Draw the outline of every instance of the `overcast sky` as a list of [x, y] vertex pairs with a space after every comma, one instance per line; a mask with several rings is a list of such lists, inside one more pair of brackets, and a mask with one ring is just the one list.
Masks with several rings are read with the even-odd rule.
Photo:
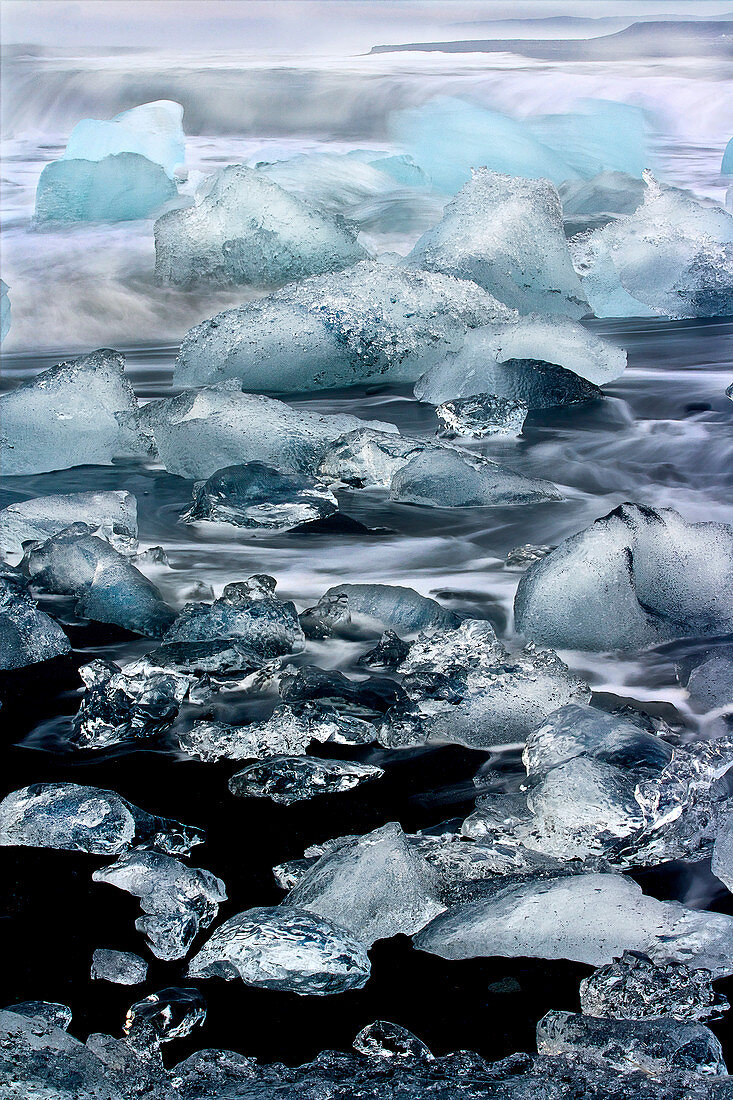
[[[673, 18], [716, 16], [732, 11], [732, 0], [513, 0], [301, 0], [1, 0], [2, 42], [66, 46], [146, 46], [193, 50], [206, 49], [328, 52], [336, 46], [360, 52], [377, 43], [473, 36], [476, 29], [462, 31], [459, 24], [506, 18], [542, 18], [561, 15], [596, 17], [609, 15], [631, 20], [668, 13]], [[601, 24], [599, 34], [608, 29]]]

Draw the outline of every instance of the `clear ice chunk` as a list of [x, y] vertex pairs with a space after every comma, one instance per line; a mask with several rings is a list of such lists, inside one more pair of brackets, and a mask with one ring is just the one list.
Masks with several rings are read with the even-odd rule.
[[418, 931], [445, 908], [438, 898], [432, 874], [419, 853], [411, 848], [400, 826], [392, 822], [365, 835], [349, 841], [321, 857], [295, 885], [283, 904], [314, 913], [346, 929], [358, 940], [370, 946], [377, 940], [400, 934], [410, 935]]
[[282, 402], [262, 395], [241, 392], [236, 382], [228, 382], [148, 403], [140, 413], [154, 436], [160, 458], [168, 471], [195, 480], [206, 478], [229, 465], [259, 461], [285, 472], [313, 474], [329, 444], [345, 433], [365, 427], [396, 434], [395, 426], [375, 421], [362, 421], [348, 414], [327, 415], [301, 408], [296, 410]]
[[159, 100], [140, 105], [123, 112], [108, 120], [83, 119], [75, 125], [70, 135], [63, 155], [64, 159], [99, 161], [108, 156], [125, 152], [136, 153], [163, 167], [172, 178], [176, 169], [185, 163], [185, 138], [182, 127], [183, 107], [174, 101]]
[[374, 583], [347, 583], [329, 588], [322, 599], [326, 600], [343, 594], [347, 597], [349, 612], [353, 623], [379, 636], [387, 628], [401, 634], [411, 635], [430, 628], [449, 628], [457, 625], [458, 619], [454, 612], [442, 607], [437, 601], [419, 594], [414, 589], [402, 586]]
[[419, 1039], [405, 1028], [387, 1021], [378, 1020], [359, 1031], [352, 1044], [357, 1052], [373, 1059], [382, 1059], [387, 1062], [406, 1063], [417, 1061], [422, 1062], [434, 1062], [434, 1056], [425, 1043]]
[[540, 560], [547, 556], [554, 548], [550, 546], [529, 544], [524, 544], [510, 550], [505, 559], [505, 565], [507, 569], [516, 570], [523, 570], [532, 563]]
[[46, 164], [40, 176], [36, 192], [35, 221], [39, 226], [48, 223], [119, 222], [151, 218], [168, 202], [178, 197], [177, 188], [163, 168], [138, 153], [122, 152], [99, 160], [77, 159], [60, 159]]
[[515, 600], [515, 619], [517, 630], [541, 643], [572, 649], [623, 650], [643, 648], [671, 638], [725, 634], [733, 630], [733, 527], [718, 523], [689, 523], [672, 509], [658, 509], [626, 503], [559, 545], [549, 556], [531, 566], [520, 579]]
[[95, 533], [110, 542], [120, 553], [134, 553], [137, 549], [137, 500], [131, 493], [124, 491], [97, 492], [92, 491], [63, 495], [56, 494], [34, 498], [10, 505], [0, 511], [0, 551], [6, 559], [15, 562], [22, 557], [24, 541], [44, 541], [75, 523], [81, 522], [93, 528]]
[[574, 268], [564, 233], [560, 201], [556, 188], [546, 179], [533, 180], [499, 174], [484, 168], [473, 169], [471, 179], [445, 208], [442, 220], [419, 239], [405, 262], [409, 266], [473, 281], [502, 302], [524, 314], [535, 312], [562, 315], [578, 319], [589, 313], [588, 303]]
[[2, 1052], [0, 1063], [0, 1093], [9, 1100], [18, 1097], [48, 1100], [76, 1100], [82, 1096], [85, 1100], [129, 1100], [109, 1079], [104, 1066], [87, 1047], [58, 1026], [37, 1017], [31, 1018], [13, 1011], [3, 1010], [0, 1014], [0, 1048]]
[[416, 947], [449, 960], [486, 956], [563, 958], [598, 966], [607, 964], [627, 950], [641, 951], [655, 960], [676, 959], [696, 968], [708, 969], [717, 978], [733, 973], [733, 916], [687, 909], [677, 902], [666, 902], [644, 895], [640, 887], [629, 878], [608, 874], [580, 874], [511, 886], [456, 906], [438, 917], [414, 938]]
[[729, 812], [722, 815], [718, 824], [712, 856], [711, 868], [714, 875], [733, 893], [733, 813]]
[[133, 846], [151, 848], [170, 854], [187, 854], [194, 845], [202, 843], [204, 838], [202, 830], [173, 820], [153, 816], [128, 802], [113, 791], [70, 783], [37, 783], [10, 793], [0, 804], [0, 845], [37, 847], [88, 852], [97, 855], [118, 855]]
[[390, 677], [369, 676], [365, 679], [351, 679], [336, 670], [326, 670], [310, 665], [303, 665], [296, 668], [286, 667], [280, 679], [280, 696], [297, 708], [315, 705], [333, 709], [343, 714], [368, 719], [378, 718], [380, 714], [405, 701], [406, 695], [398, 683]]
[[148, 995], [135, 1003], [128, 1008], [123, 1029], [124, 1034], [134, 1043], [138, 1031], [142, 1032], [144, 1043], [150, 1028], [157, 1039], [161, 1043], [188, 1036], [196, 1027], [202, 1025], [206, 1017], [206, 1002], [200, 991], [194, 988], [169, 987]]
[[190, 681], [188, 677], [163, 669], [150, 668], [144, 660], [122, 668], [113, 663], [98, 659], [80, 668], [79, 672], [86, 689], [78, 711], [72, 722], [72, 740], [78, 748], [104, 748], [131, 739], [151, 737], [172, 724], [189, 689]]
[[116, 984], [128, 986], [140, 984], [145, 981], [147, 975], [148, 963], [136, 954], [131, 952], [102, 948], [97, 948], [93, 954], [90, 976], [92, 980], [101, 980]]
[[646, 192], [646, 185], [643, 180], [620, 171], [607, 170], [587, 180], [569, 179], [559, 185], [558, 190], [563, 210], [563, 219], [566, 236], [570, 237], [603, 227], [616, 219], [618, 215], [629, 215], [634, 213], [643, 202]]
[[46, 1025], [66, 1031], [72, 1020], [72, 1010], [66, 1005], [60, 1003], [44, 1001], [25, 1001], [6, 1006], [2, 1011], [13, 1013], [31, 1019], [41, 1019]]
[[629, 1020], [650, 1019], [663, 1017], [683, 1021], [693, 1020], [698, 1022], [719, 1017], [729, 1008], [727, 999], [712, 988], [710, 971], [702, 969], [693, 969], [681, 962], [668, 960], [653, 961], [643, 954], [627, 950], [620, 958], [597, 970], [580, 982], [580, 999], [582, 1012], [587, 1016]]
[[483, 507], [525, 504], [561, 499], [558, 490], [549, 482], [524, 476], [481, 456], [447, 449], [425, 451], [417, 455], [395, 473], [390, 486], [390, 499], [396, 502], [420, 505], [424, 507], [451, 508]]
[[323, 596], [315, 606], [305, 609], [299, 616], [300, 624], [307, 639], [322, 639], [343, 631], [348, 631], [351, 622], [351, 618], [348, 606], [348, 597], [344, 594], [329, 596]]
[[286, 530], [295, 526], [328, 516], [338, 511], [338, 502], [332, 493], [311, 478], [292, 473], [283, 473], [260, 462], [252, 462], [219, 470], [206, 480], [195, 485], [193, 505], [181, 517], [187, 522], [203, 520], [231, 524], [238, 527]]
[[136, 928], [146, 936], [151, 950], [157, 958], [168, 960], [183, 958], [200, 929], [209, 927], [217, 916], [220, 902], [227, 899], [225, 884], [208, 870], [190, 867], [167, 855], [152, 851], [136, 851], [122, 854], [115, 863], [93, 872], [93, 880], [110, 884], [139, 898], [144, 915], [136, 921]]
[[198, 285], [228, 286], [249, 285], [268, 287], [313, 275], [341, 270], [366, 258], [366, 250], [356, 241], [356, 231], [342, 219], [331, 216], [285, 190], [258, 170], [235, 164], [222, 169], [206, 181], [203, 195], [193, 207], [170, 211], [157, 220], [154, 227], [156, 255], [155, 273], [157, 281], [188, 288]]
[[100, 350], [50, 368], [0, 397], [0, 413], [2, 420], [0, 452], [5, 476], [58, 470], [84, 464], [109, 465], [117, 456], [144, 456], [149, 452], [149, 440], [139, 429], [137, 400], [123, 371], [125, 358], [114, 350]]
[[221, 925], [189, 964], [188, 976], [203, 978], [217, 976], [229, 980], [239, 977], [246, 985], [292, 992], [302, 995], [327, 995], [363, 987], [369, 978], [370, 964], [365, 946], [329, 920], [289, 906], [257, 908], [237, 914]]
[[295, 802], [351, 790], [362, 783], [379, 778], [385, 773], [380, 767], [350, 761], [302, 756], [272, 756], [253, 764], [231, 777], [228, 784], [230, 792], [239, 797], [269, 798], [276, 803], [287, 806]]
[[376, 645], [357, 659], [357, 664], [369, 668], [384, 670], [394, 670], [406, 659], [410, 650], [410, 644], [404, 641], [393, 631], [384, 632]]
[[559, 1010], [551, 1010], [537, 1024], [537, 1045], [539, 1053], [549, 1055], [572, 1055], [583, 1061], [599, 1062], [623, 1073], [642, 1071], [659, 1077], [675, 1071], [693, 1074], [728, 1075], [719, 1039], [701, 1023], [669, 1019], [639, 1020], [602, 1019]]
[[10, 567], [0, 563], [0, 670], [11, 670], [23, 668], [69, 653], [71, 645], [65, 633], [55, 620], [38, 608], [28, 591], [24, 578]]
[[225, 312], [191, 329], [183, 340], [174, 373], [175, 386], [205, 385], [236, 378], [243, 389], [255, 392], [290, 393], [376, 383], [414, 382], [431, 364], [444, 357], [446, 349], [459, 347], [467, 331], [477, 326], [509, 321], [515, 314], [473, 283], [437, 274], [368, 261], [338, 274], [318, 276], [287, 286], [265, 298]]
[[476, 438], [482, 438], [486, 436], [515, 436], [520, 434], [528, 411], [527, 405], [522, 401], [500, 397], [488, 393], [484, 393], [442, 403], [436, 409], [436, 414], [441, 424], [438, 434], [449, 438], [464, 436]]
[[9, 294], [9, 287], [4, 281], [0, 279], [0, 343], [4, 341], [10, 330], [11, 324], [11, 304]]
[[418, 454], [442, 449], [432, 441], [362, 428], [345, 434], [329, 445], [324, 454], [317, 471], [319, 477], [330, 483], [341, 483], [355, 488], [374, 487], [388, 487], [394, 474]]

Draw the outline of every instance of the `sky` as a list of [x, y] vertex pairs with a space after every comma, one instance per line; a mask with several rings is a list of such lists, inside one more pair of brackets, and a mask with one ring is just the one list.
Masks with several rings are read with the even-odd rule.
[[[64, 47], [112, 46], [187, 49], [318, 51], [328, 52], [335, 46], [361, 52], [378, 43], [475, 36], [477, 30], [471, 24], [510, 18], [544, 18], [557, 16], [616, 17], [628, 21], [663, 15], [678, 18], [708, 16], [712, 18], [732, 11], [733, 0], [556, 0], [314, 0], [0, 0], [0, 35], [4, 44], [25, 43]], [[608, 27], [601, 24], [597, 33], [608, 33]]]

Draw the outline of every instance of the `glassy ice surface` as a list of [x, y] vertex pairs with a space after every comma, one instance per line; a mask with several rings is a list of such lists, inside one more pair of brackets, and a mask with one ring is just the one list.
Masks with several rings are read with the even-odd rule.
[[139, 956], [131, 952], [105, 948], [99, 948], [94, 951], [90, 975], [93, 980], [100, 980], [122, 985], [137, 985], [145, 981], [149, 964]]
[[166, 99], [138, 105], [107, 120], [83, 119], [76, 124], [70, 134], [63, 159], [99, 161], [110, 155], [126, 152], [138, 154], [163, 167], [172, 178], [176, 168], [184, 164], [185, 156], [185, 138], [182, 127], [183, 111], [181, 104]]
[[405, 1028], [387, 1021], [378, 1020], [364, 1028], [358, 1033], [353, 1042], [354, 1050], [371, 1058], [377, 1058], [394, 1063], [418, 1061], [429, 1062], [434, 1060], [434, 1055], [423, 1042]]
[[124, 357], [116, 351], [101, 350], [61, 364], [41, 373], [0, 397], [0, 413], [3, 425], [0, 452], [4, 475], [36, 473], [84, 464], [109, 465], [117, 456], [144, 455], [149, 451], [149, 442], [139, 429], [137, 401], [124, 371]]
[[45, 1024], [66, 1031], [72, 1020], [72, 1010], [67, 1006], [60, 1003], [44, 1001], [26, 1001], [6, 1006], [3, 1011], [13, 1013], [31, 1019], [41, 1020]]
[[248, 985], [318, 996], [358, 989], [365, 985], [370, 973], [370, 963], [365, 946], [331, 921], [295, 907], [255, 908], [236, 915], [221, 925], [189, 964], [188, 972], [191, 977], [219, 977], [230, 980], [238, 977]]
[[700, 1021], [717, 1018], [729, 1008], [727, 999], [713, 990], [710, 972], [704, 969], [694, 969], [681, 962], [666, 960], [655, 962], [642, 954], [625, 951], [622, 957], [597, 970], [580, 982], [580, 998], [582, 1013], [587, 1016], [630, 1020], [666, 1017], [681, 1021], [691, 1020]]
[[151, 994], [132, 1004], [127, 1012], [124, 1027], [124, 1034], [134, 1043], [139, 1031], [145, 1039], [150, 1029], [159, 1042], [167, 1042], [188, 1036], [197, 1026], [202, 1025], [206, 1017], [206, 1003], [202, 994], [195, 988], [170, 987]]
[[79, 748], [103, 748], [133, 738], [144, 738], [152, 736], [172, 723], [189, 689], [189, 678], [164, 669], [147, 668], [144, 661], [122, 669], [112, 663], [98, 660], [78, 670], [86, 689], [72, 727], [72, 739]]
[[0, 511], [0, 550], [5, 558], [17, 562], [23, 554], [22, 544], [27, 541], [44, 541], [75, 523], [82, 522], [93, 528], [95, 533], [106, 539], [120, 552], [131, 553], [137, 551], [137, 500], [131, 493], [122, 490], [107, 492], [85, 492], [69, 494], [51, 494], [12, 504]]
[[320, 796], [348, 791], [360, 784], [381, 777], [385, 772], [377, 766], [341, 760], [301, 756], [273, 756], [256, 763], [237, 773], [229, 781], [229, 790], [236, 796], [246, 798], [268, 798], [277, 803], [287, 806], [295, 802]]
[[560, 499], [560, 493], [550, 482], [528, 478], [490, 460], [453, 450], [426, 450], [417, 455], [395, 473], [390, 486], [390, 499], [399, 502], [439, 508], [484, 507], [510, 504], [517, 505]]
[[366, 384], [415, 381], [433, 361], [443, 357], [447, 348], [458, 348], [466, 332], [476, 326], [510, 321], [514, 312], [472, 283], [440, 274], [409, 270], [385, 263], [366, 262], [337, 274], [322, 275], [292, 283], [267, 297], [218, 315], [190, 330], [182, 342], [174, 374], [175, 385], [207, 385], [235, 377], [245, 390], [275, 393], [290, 393]]
[[71, 646], [68, 638], [57, 622], [39, 608], [29, 593], [24, 578], [8, 566], [0, 565], [0, 670], [21, 669], [69, 653]]
[[547, 556], [554, 547], [546, 546], [539, 546], [527, 543], [512, 549], [508, 552], [505, 562], [506, 569], [522, 571], [535, 561], [538, 561]]
[[194, 489], [194, 502], [182, 518], [189, 522], [200, 520], [228, 523], [238, 527], [286, 529], [333, 514], [338, 510], [338, 503], [334, 495], [310, 478], [293, 474], [284, 474], [270, 466], [257, 462], [228, 467], [215, 473], [203, 483], [197, 483]]
[[525, 402], [498, 397], [490, 393], [484, 393], [443, 403], [436, 408], [436, 414], [441, 423], [439, 434], [447, 437], [466, 436], [477, 438], [488, 436], [512, 436], [520, 434], [528, 410]]
[[712, 857], [712, 872], [733, 894], [733, 814], [727, 806], [726, 811], [722, 813], [718, 823]]
[[330, 483], [339, 482], [354, 488], [389, 486], [394, 474], [415, 456], [424, 452], [437, 450], [439, 446], [430, 440], [420, 439], [393, 433], [363, 428], [344, 434], [329, 445], [320, 461], [317, 473], [319, 477]]
[[453, 626], [457, 625], [457, 616], [434, 600], [404, 586], [375, 583], [371, 584], [347, 583], [330, 589], [324, 594], [323, 600], [338, 596], [345, 596], [352, 621], [378, 636], [385, 629], [391, 629], [400, 634], [414, 634], [427, 628]]
[[0, 343], [4, 340], [10, 330], [11, 322], [11, 303], [9, 295], [9, 286], [2, 280], [0, 280]]
[[99, 159], [63, 159], [48, 163], [41, 173], [36, 194], [35, 219], [39, 227], [57, 223], [103, 222], [123, 222], [149, 218], [158, 213], [167, 202], [178, 197], [177, 188], [161, 166], [135, 152], [122, 152]]

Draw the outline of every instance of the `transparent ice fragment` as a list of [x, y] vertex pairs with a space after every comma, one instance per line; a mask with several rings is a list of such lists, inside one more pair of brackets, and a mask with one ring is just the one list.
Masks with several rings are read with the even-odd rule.
[[405, 693], [394, 679], [387, 677], [370, 676], [364, 679], [351, 679], [336, 670], [325, 670], [316, 666], [304, 665], [296, 668], [286, 667], [280, 680], [280, 696], [295, 707], [301, 708], [305, 705], [318, 706], [335, 710], [342, 714], [361, 718], [372, 719], [406, 700]]
[[148, 964], [139, 956], [131, 952], [103, 948], [99, 948], [94, 950], [90, 976], [92, 980], [101, 980], [116, 984], [128, 986], [140, 984], [146, 980]]
[[227, 898], [225, 884], [208, 870], [190, 867], [167, 855], [150, 851], [136, 851], [123, 854], [114, 864], [95, 871], [92, 876], [94, 881], [108, 883], [139, 898], [144, 915], [136, 921], [136, 928], [145, 934], [152, 952], [158, 958], [167, 960], [183, 958], [200, 929], [208, 927], [216, 918], [220, 902]]
[[348, 433], [336, 440], [326, 449], [318, 468], [318, 476], [328, 482], [344, 484], [356, 488], [389, 486], [394, 474], [415, 456], [426, 451], [436, 451], [440, 448], [434, 442], [391, 433], [362, 428]]
[[434, 1062], [434, 1055], [424, 1043], [405, 1028], [387, 1021], [378, 1020], [362, 1029], [355, 1038], [352, 1045], [357, 1052], [370, 1058], [383, 1059], [388, 1062]]
[[436, 408], [436, 414], [442, 426], [437, 434], [451, 438], [458, 436], [481, 438], [488, 436], [515, 436], [520, 434], [528, 409], [523, 401], [498, 397], [493, 394], [485, 393], [445, 402]]
[[454, 612], [444, 608], [434, 600], [418, 593], [414, 589], [402, 586], [374, 583], [348, 583], [329, 588], [325, 594], [324, 599], [340, 595], [347, 596], [349, 612], [354, 623], [378, 635], [389, 628], [400, 634], [413, 634], [434, 627], [452, 627], [457, 625], [458, 619]]
[[733, 813], [729, 812], [722, 815], [717, 828], [715, 841], [713, 849], [711, 868], [714, 875], [733, 893]]
[[383, 769], [376, 766], [349, 761], [301, 756], [273, 756], [251, 765], [230, 778], [228, 786], [231, 793], [239, 797], [269, 798], [278, 804], [285, 805], [319, 796], [338, 793], [350, 790], [364, 782], [379, 778], [384, 774]]
[[132, 846], [152, 848], [171, 854], [187, 854], [194, 845], [202, 843], [204, 838], [201, 830], [170, 819], [155, 817], [128, 802], [112, 791], [69, 783], [37, 783], [10, 793], [0, 804], [0, 845], [39, 847], [80, 851], [101, 855], [118, 855]]
[[617, 216], [633, 214], [643, 202], [647, 189], [644, 181], [625, 172], [606, 170], [586, 180], [568, 179], [557, 187], [563, 211], [563, 218], [566, 236], [571, 236], [599, 228], [615, 220]]
[[72, 727], [72, 739], [78, 748], [104, 748], [129, 739], [150, 737], [171, 725], [178, 713], [179, 708], [189, 689], [190, 681], [188, 677], [163, 669], [151, 668], [144, 660], [122, 668], [109, 661], [96, 660], [78, 670], [86, 689]]
[[358, 658], [357, 664], [370, 668], [389, 670], [393, 670], [397, 668], [405, 661], [411, 648], [409, 644], [401, 639], [395, 632], [387, 630], [383, 633], [376, 646]]
[[118, 456], [145, 456], [149, 449], [149, 440], [139, 429], [137, 402], [131, 386], [123, 372], [124, 358], [119, 352], [104, 349], [52, 367], [0, 397], [2, 424], [0, 451], [4, 475], [38, 473], [85, 464], [109, 465]]
[[163, 168], [138, 153], [122, 152], [99, 160], [65, 159], [50, 162], [44, 167], [37, 186], [35, 210], [35, 223], [118, 222], [151, 218], [168, 202], [178, 197], [177, 188]]
[[10, 670], [24, 668], [69, 653], [71, 645], [62, 628], [48, 615], [39, 609], [29, 593], [24, 578], [8, 566], [0, 564], [0, 670]]
[[366, 947], [330, 921], [290, 906], [258, 908], [237, 914], [218, 928], [189, 965], [188, 976], [201, 978], [218, 976], [230, 981], [238, 976], [247, 985], [293, 992], [302, 995], [326, 995], [364, 987], [371, 969]]
[[713, 990], [710, 972], [704, 969], [693, 969], [681, 962], [660, 959], [656, 962], [637, 952], [627, 951], [620, 958], [597, 970], [580, 983], [581, 1010], [586, 1016], [633, 1020], [664, 1017], [682, 1021], [703, 1021], [720, 1017], [729, 1007], [727, 999]]
[[305, 609], [299, 616], [300, 623], [306, 637], [310, 639], [322, 639], [340, 631], [347, 630], [351, 622], [351, 618], [348, 606], [348, 598], [344, 593], [331, 596], [323, 596], [315, 606]]
[[127, 1011], [123, 1032], [134, 1044], [137, 1031], [145, 1035], [151, 1029], [157, 1040], [161, 1043], [188, 1036], [196, 1027], [202, 1025], [206, 1017], [206, 1003], [202, 994], [194, 988], [168, 987], [145, 997], [131, 1005]]
[[11, 304], [9, 296], [9, 286], [2, 280], [0, 280], [0, 342], [4, 341], [10, 330], [11, 324]]
[[438, 451], [426, 451], [417, 455], [395, 473], [390, 486], [390, 500], [430, 507], [480, 507], [524, 504], [561, 499], [558, 490], [549, 482], [524, 476], [481, 456], [446, 449]]
[[117, 551], [128, 554], [137, 550], [137, 501], [131, 493], [125, 491], [91, 492], [43, 496], [12, 504], [0, 511], [0, 549], [6, 560], [18, 561], [22, 557], [24, 541], [44, 541], [75, 523], [82, 522], [93, 528], [96, 534], [110, 542]]
[[528, 544], [524, 544], [510, 550], [506, 558], [505, 563], [506, 569], [519, 570], [523, 570], [529, 565], [546, 557], [554, 548], [550, 546]]
[[188, 522], [203, 520], [226, 523], [245, 528], [265, 528], [283, 530], [333, 514], [338, 510], [338, 502], [332, 493], [311, 478], [291, 473], [283, 473], [262, 463], [252, 462], [219, 470], [204, 482], [195, 484], [193, 505], [181, 517]]
[[60, 1003], [44, 1001], [25, 1001], [6, 1006], [3, 1011], [12, 1013], [31, 1019], [41, 1019], [46, 1025], [66, 1031], [72, 1020], [72, 1010], [67, 1006]]
[[184, 164], [185, 156], [185, 139], [182, 127], [183, 108], [178, 102], [159, 100], [134, 107], [108, 120], [84, 119], [75, 125], [70, 135], [63, 155], [64, 159], [99, 161], [107, 156], [126, 152], [139, 154], [164, 168], [169, 176], [173, 177], [176, 168]]

